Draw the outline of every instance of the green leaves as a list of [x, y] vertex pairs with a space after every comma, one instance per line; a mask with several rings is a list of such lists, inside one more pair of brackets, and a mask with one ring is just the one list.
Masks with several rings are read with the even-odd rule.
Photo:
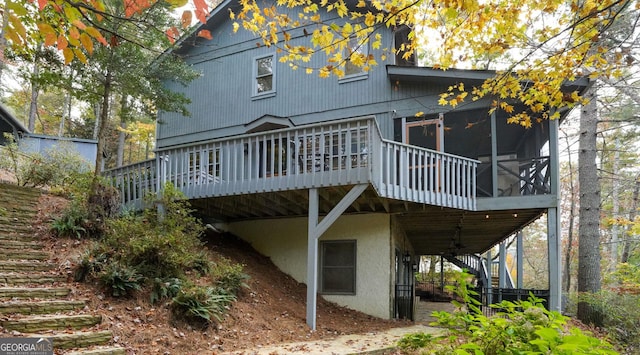
[[577, 328], [567, 325], [567, 319], [558, 312], [545, 310], [541, 300], [532, 296], [526, 301], [511, 302], [504, 301], [492, 306], [500, 311], [496, 315], [489, 317], [484, 315], [479, 308], [470, 305], [475, 304], [473, 295], [468, 282], [470, 275], [461, 273], [455, 277], [458, 286], [454, 290], [457, 296], [462, 299], [462, 303], [453, 302], [457, 309], [452, 313], [435, 311], [432, 315], [437, 319], [435, 325], [447, 330], [442, 334], [432, 338], [421, 334], [408, 334], [400, 340], [399, 346], [405, 349], [415, 350], [424, 349], [422, 353], [437, 354], [481, 355], [488, 354], [552, 354], [556, 355], [571, 354], [616, 354], [612, 346], [605, 341], [583, 333]]

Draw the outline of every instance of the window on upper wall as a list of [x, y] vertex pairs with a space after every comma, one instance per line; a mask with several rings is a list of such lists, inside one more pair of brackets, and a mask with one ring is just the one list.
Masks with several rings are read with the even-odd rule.
[[275, 54], [269, 54], [269, 55], [258, 57], [254, 59], [253, 70], [253, 91], [252, 96], [258, 98], [274, 96], [275, 94]]
[[356, 240], [341, 240], [339, 241], [324, 241], [320, 242], [320, 292], [324, 294], [343, 294], [352, 295], [356, 294]]
[[367, 59], [369, 54], [368, 43], [363, 43], [355, 37], [350, 37], [343, 56], [345, 60], [344, 69], [344, 79], [348, 79], [356, 77], [359, 79], [367, 78], [367, 71], [364, 70], [364, 66], [357, 64], [364, 63]]

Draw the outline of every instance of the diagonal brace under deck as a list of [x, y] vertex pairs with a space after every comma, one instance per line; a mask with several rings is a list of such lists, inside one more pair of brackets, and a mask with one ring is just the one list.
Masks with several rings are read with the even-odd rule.
[[312, 330], [316, 329], [317, 292], [318, 284], [318, 241], [321, 236], [368, 187], [368, 184], [360, 184], [354, 186], [338, 203], [319, 223], [319, 207], [318, 188], [309, 188], [308, 240], [307, 271], [307, 314], [306, 312], [307, 323]]

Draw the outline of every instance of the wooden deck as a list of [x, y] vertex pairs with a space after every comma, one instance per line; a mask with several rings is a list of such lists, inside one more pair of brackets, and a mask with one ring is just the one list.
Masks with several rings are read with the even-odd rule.
[[478, 161], [383, 139], [373, 117], [367, 117], [244, 135], [157, 151], [155, 159], [106, 171], [105, 175], [120, 192], [123, 205], [133, 209], [141, 208], [145, 194], [157, 192], [167, 181], [180, 189], [189, 199], [200, 200], [210, 198], [263, 194], [326, 187], [346, 187], [357, 184], [370, 184], [378, 198], [471, 211], [476, 210], [476, 172]]

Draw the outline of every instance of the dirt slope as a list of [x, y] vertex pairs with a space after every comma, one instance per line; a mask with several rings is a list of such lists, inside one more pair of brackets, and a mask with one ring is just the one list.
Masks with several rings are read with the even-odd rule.
[[[89, 299], [89, 307], [99, 311], [104, 317], [103, 327], [112, 330], [117, 344], [126, 348], [129, 354], [178, 354], [215, 353], [258, 347], [264, 345], [334, 337], [342, 334], [365, 333], [410, 324], [403, 321], [386, 321], [343, 308], [318, 298], [317, 330], [313, 332], [306, 326], [306, 287], [278, 270], [269, 259], [252, 250], [248, 245], [231, 236], [212, 234], [207, 237], [207, 248], [213, 260], [223, 256], [245, 265], [245, 271], [250, 277], [249, 288], [243, 291], [222, 322], [206, 329], [196, 329], [180, 324], [172, 324], [167, 304], [151, 305], [146, 294], [140, 294], [131, 299], [115, 299], [108, 296], [96, 285], [74, 284], [77, 297]], [[41, 200], [38, 231], [48, 242], [48, 247], [61, 272], [70, 274], [77, 257], [90, 243], [85, 241], [55, 239], [48, 236], [46, 222], [51, 214], [61, 209], [62, 200], [45, 195]]]

